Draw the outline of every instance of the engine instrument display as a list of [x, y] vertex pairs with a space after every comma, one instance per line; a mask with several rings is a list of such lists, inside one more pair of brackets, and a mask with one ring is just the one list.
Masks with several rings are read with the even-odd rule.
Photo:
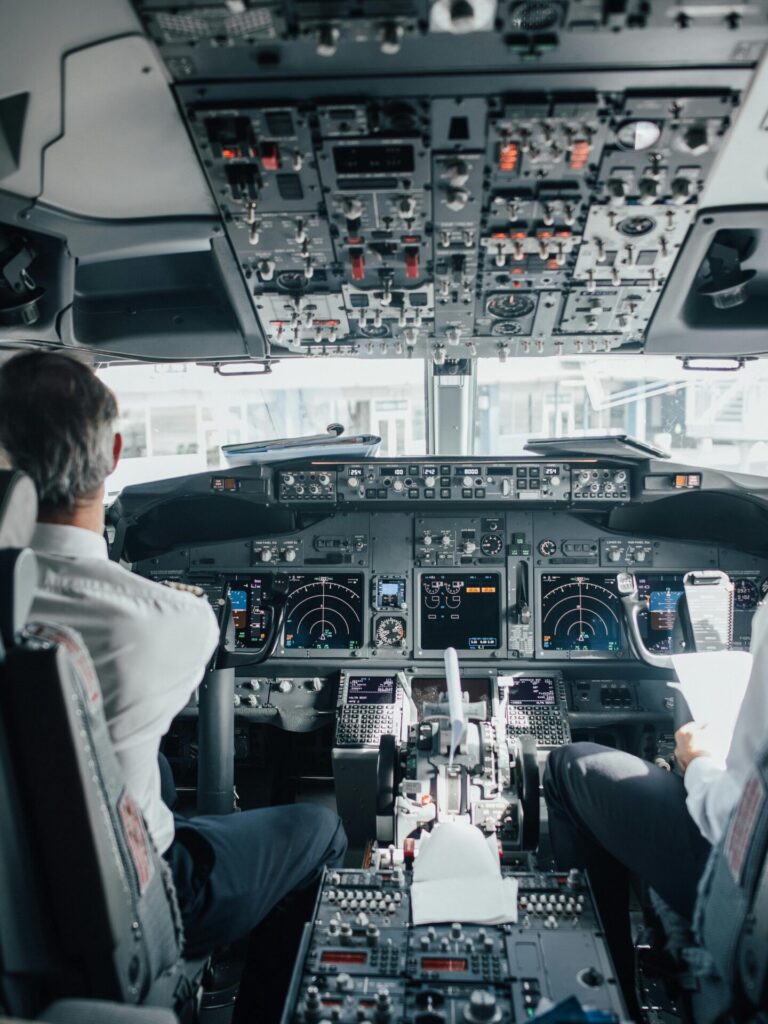
[[494, 650], [500, 648], [500, 577], [498, 573], [424, 573], [420, 580], [420, 599], [421, 647], [426, 650], [443, 650], [449, 646], [466, 651]]
[[290, 588], [287, 601], [284, 635], [284, 649], [289, 650], [305, 649], [324, 650], [355, 650], [361, 647], [363, 640], [363, 577], [361, 573], [326, 575], [294, 574], [289, 576]]
[[542, 650], [548, 652], [577, 652], [620, 653], [622, 648], [622, 637], [620, 621], [620, 607], [615, 575], [586, 573], [578, 575], [547, 573], [541, 575], [541, 630]]
[[682, 573], [636, 575], [638, 594], [646, 603], [648, 609], [640, 614], [639, 623], [642, 638], [647, 650], [654, 652], [666, 653], [673, 651], [673, 632], [678, 618], [678, 605], [684, 591]]

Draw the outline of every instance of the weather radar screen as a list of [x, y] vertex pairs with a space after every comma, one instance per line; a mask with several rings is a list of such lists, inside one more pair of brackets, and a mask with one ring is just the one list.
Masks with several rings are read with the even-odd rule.
[[556, 652], [586, 652], [619, 653], [621, 649], [620, 607], [615, 575], [587, 574], [578, 575], [558, 574], [543, 574], [541, 580], [542, 650]]
[[296, 574], [289, 577], [290, 587], [286, 608], [284, 639], [284, 649], [312, 649], [355, 650], [361, 646], [363, 638], [363, 574], [344, 574], [322, 575]]

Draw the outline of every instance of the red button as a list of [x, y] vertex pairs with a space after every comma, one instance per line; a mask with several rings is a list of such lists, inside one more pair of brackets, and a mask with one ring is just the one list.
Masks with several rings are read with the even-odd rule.
[[350, 251], [351, 264], [352, 268], [351, 272], [353, 280], [362, 280], [365, 276], [365, 270], [364, 255], [361, 250]]
[[419, 277], [419, 253], [418, 249], [406, 249], [405, 253], [406, 275], [408, 279], [415, 279]]
[[276, 143], [263, 143], [260, 148], [260, 158], [262, 166], [265, 171], [277, 171], [280, 167], [280, 160], [279, 149]]

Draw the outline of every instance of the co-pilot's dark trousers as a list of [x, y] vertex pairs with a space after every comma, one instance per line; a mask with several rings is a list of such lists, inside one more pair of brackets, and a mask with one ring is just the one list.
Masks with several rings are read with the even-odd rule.
[[551, 839], [557, 865], [562, 869], [577, 867], [587, 870], [624, 992], [633, 992], [634, 965], [629, 916], [629, 873], [638, 874], [670, 907], [691, 920], [698, 884], [710, 851], [710, 844], [703, 838], [686, 808], [683, 778], [625, 752], [591, 743], [576, 743], [551, 751], [544, 779], [544, 791], [548, 809]]

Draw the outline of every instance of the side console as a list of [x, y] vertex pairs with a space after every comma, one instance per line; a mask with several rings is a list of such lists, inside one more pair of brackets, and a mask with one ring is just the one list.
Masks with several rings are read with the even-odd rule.
[[608, 1016], [601, 1019], [618, 1021], [627, 1017], [588, 884], [581, 873], [518, 873], [518, 922], [496, 926], [455, 923], [414, 926], [411, 922], [411, 871], [399, 869], [329, 870], [324, 877], [311, 924], [307, 926], [281, 1024], [310, 1024], [327, 1018], [345, 1024], [363, 1021], [422, 1024], [446, 1022], [521, 1021], [533, 1016], [542, 998], [557, 1003], [571, 996]]

